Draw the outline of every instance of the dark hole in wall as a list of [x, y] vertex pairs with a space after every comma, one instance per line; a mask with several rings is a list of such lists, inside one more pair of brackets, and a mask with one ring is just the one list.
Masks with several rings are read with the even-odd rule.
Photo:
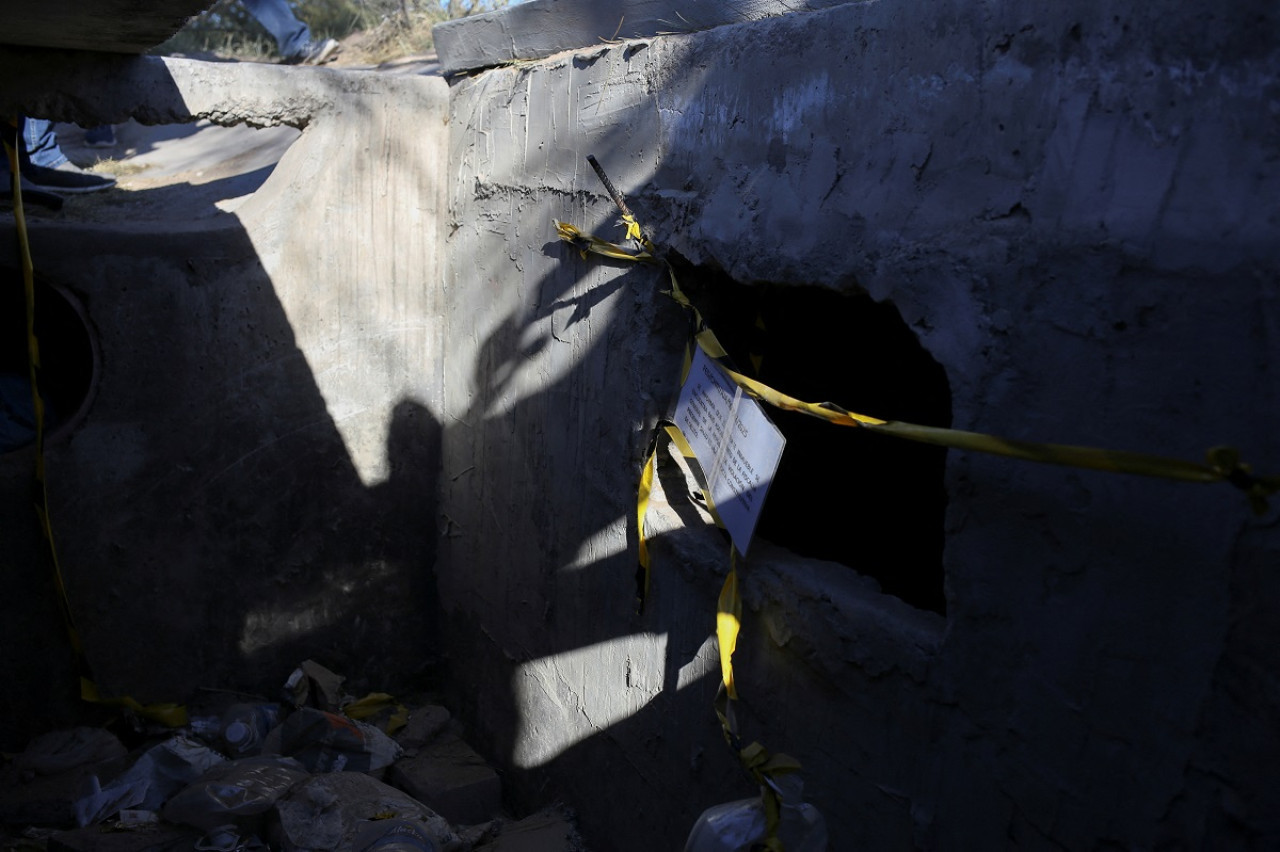
[[[46, 435], [71, 422], [78, 414], [88, 398], [93, 383], [94, 357], [89, 331], [79, 311], [59, 289], [37, 281], [35, 288], [36, 301], [35, 326], [39, 346], [41, 366], [38, 380], [45, 405]], [[35, 443], [34, 416], [29, 378], [27, 352], [26, 305], [20, 271], [5, 268], [0, 275], [3, 284], [0, 288], [0, 452], [8, 452]]]
[[[942, 558], [947, 497], [944, 485], [945, 449], [831, 424], [803, 414], [768, 408], [768, 413], [787, 438], [786, 450], [757, 526], [756, 535], [803, 556], [839, 562], [877, 580], [884, 591], [920, 608], [945, 613]], [[946, 427], [951, 423], [950, 389], [944, 370], [924, 349], [891, 303], [878, 303], [863, 293], [842, 293], [827, 288], [773, 283], [741, 284], [718, 270], [692, 266], [676, 258], [676, 276], [740, 369], [783, 393], [810, 402], [833, 401], [851, 411], [880, 418]]]

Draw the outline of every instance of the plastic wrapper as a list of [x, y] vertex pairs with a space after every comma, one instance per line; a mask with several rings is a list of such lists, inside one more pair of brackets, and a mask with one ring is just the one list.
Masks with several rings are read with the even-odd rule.
[[396, 819], [412, 821], [420, 826], [439, 852], [455, 852], [462, 847], [462, 842], [442, 817], [405, 793], [362, 773], [341, 772], [316, 776], [300, 785], [276, 805], [279, 836], [277, 840], [285, 852], [325, 852], [356, 849], [356, 836], [368, 830], [368, 821]]
[[337, 712], [347, 699], [342, 690], [342, 684], [346, 679], [312, 660], [306, 660], [294, 670], [284, 684], [284, 692], [289, 701], [296, 707], [311, 707], [330, 712]]
[[290, 714], [269, 736], [264, 751], [294, 757], [310, 772], [352, 771], [357, 772], [375, 771], [390, 766], [403, 752], [396, 742], [376, 727], [346, 717], [312, 708], [302, 708]]
[[223, 757], [198, 741], [179, 735], [146, 751], [131, 768], [103, 788], [96, 775], [91, 777], [89, 791], [74, 803], [73, 809], [79, 825], [84, 826], [101, 821], [125, 809], [157, 810], [171, 796], [205, 773], [213, 765], [224, 761]]
[[214, 767], [185, 789], [173, 796], [163, 808], [162, 815], [168, 821], [192, 826], [208, 831], [227, 825], [234, 825], [251, 833], [260, 829], [264, 818], [278, 801], [310, 776], [300, 763], [290, 758], [261, 756], [229, 761]]

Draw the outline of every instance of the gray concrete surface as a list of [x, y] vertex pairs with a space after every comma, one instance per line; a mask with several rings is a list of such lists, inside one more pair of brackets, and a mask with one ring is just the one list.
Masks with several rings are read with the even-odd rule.
[[[77, 209], [33, 222], [38, 270], [79, 302], [98, 340], [99, 377], [86, 415], [49, 448], [49, 479], [73, 606], [104, 688], [164, 699], [206, 683], [268, 684], [305, 654], [372, 686], [439, 684], [518, 808], [569, 801], [592, 849], [678, 848], [703, 807], [752, 794], [711, 712], [717, 673], [713, 612], [728, 550], [670, 465], [648, 522], [656, 564], [646, 613], [634, 613], [635, 488], [650, 429], [675, 397], [687, 326], [657, 270], [583, 259], [555, 238], [553, 218], [619, 238], [616, 211], [584, 159], [593, 153], [739, 345], [756, 304], [766, 305], [789, 383], [813, 379], [851, 409], [910, 404], [932, 369], [945, 378], [935, 410], [961, 429], [1199, 459], [1210, 445], [1234, 443], [1260, 473], [1280, 472], [1276, 375], [1280, 36], [1271, 5], [1249, 0], [1205, 11], [1182, 4], [1087, 3], [1045, 10], [994, 0], [983, 3], [858, 3], [603, 45], [597, 35], [565, 52], [451, 79], [406, 78], [322, 70], [83, 59], [64, 73], [27, 77], [31, 56], [0, 56], [0, 100], [66, 121], [214, 122], [301, 130], [268, 177], [261, 169], [190, 189], [200, 207], [168, 218]], [[839, 560], [799, 557], [800, 543], [756, 542], [742, 572], [747, 607], [737, 657], [743, 734], [803, 761], [808, 798], [826, 814], [835, 848], [1269, 848], [1280, 838], [1278, 794], [1276, 508], [1258, 519], [1232, 488], [1140, 479], [949, 452], [934, 482], [910, 466], [910, 452], [847, 434], [850, 450], [829, 445], [791, 474], [800, 487], [769, 505], [797, 527], [815, 516], [844, 535]], [[44, 635], [48, 655], [11, 655], [1, 675], [36, 707], [64, 707], [56, 614], [23, 514], [29, 453], [0, 457], [13, 575], [30, 596], [6, 612], [7, 645]], [[944, 605], [915, 606], [882, 590], [908, 570], [934, 582]], [[477, 50], [501, 53], [484, 32], [512, 35], [511, 18], [475, 21]], [[941, 540], [936, 556], [901, 549], [928, 534]]]
[[845, 0], [802, 0], [786, 3], [766, 0], [703, 0], [675, 5], [663, 0], [633, 0], [615, 5], [587, 0], [530, 0], [498, 11], [442, 22], [432, 31], [443, 74], [448, 75], [527, 60], [543, 58], [562, 51], [660, 35], [686, 34], [721, 26], [800, 12], [809, 12], [841, 5]]
[[[232, 685], [270, 695], [282, 674], [305, 657], [324, 658], [370, 688], [407, 688], [433, 661], [434, 479], [441, 428], [431, 409], [440, 381], [442, 334], [436, 302], [443, 222], [445, 86], [439, 77], [99, 56], [46, 88], [4, 89], [8, 101], [62, 120], [188, 122], [174, 127], [122, 126], [122, 189], [70, 200], [60, 212], [30, 210], [31, 245], [38, 280], [64, 292], [82, 311], [97, 353], [92, 398], [82, 419], [48, 445], [47, 460], [51, 512], [73, 612], [101, 692], [150, 702]], [[4, 456], [5, 539], [23, 543], [12, 555], [29, 595], [7, 596], [9, 640], [39, 635], [52, 654], [65, 646], [26, 502], [32, 461], [30, 450]], [[6, 681], [27, 696], [58, 689], [48, 662], [6, 659]], [[53, 701], [13, 708], [8, 736], [54, 721], [66, 706]], [[11, 283], [17, 268], [10, 223], [2, 262]], [[273, 130], [216, 127], [208, 124], [274, 126]]]
[[[1279, 470], [1276, 341], [1278, 23], [1269, 4], [1244, 2], [1209, 12], [1182, 4], [885, 3], [881, 1], [610, 45], [589, 42], [541, 61], [512, 63], [455, 81], [451, 94], [451, 234], [445, 294], [451, 358], [444, 413], [444, 510], [451, 520], [438, 573], [458, 672], [455, 708], [510, 754], [514, 781], [530, 797], [558, 795], [576, 803], [588, 838], [618, 850], [675, 848], [701, 808], [752, 792], [720, 741], [714, 712], [713, 606], [727, 559], [721, 537], [689, 517], [681, 489], [650, 520], [656, 551], [653, 595], [644, 617], [633, 615], [634, 491], [649, 426], [667, 410], [678, 383], [684, 316], [664, 295], [660, 272], [581, 258], [554, 239], [553, 218], [621, 239], [616, 212], [584, 158], [595, 153], [660, 245], [678, 251], [706, 281], [724, 273], [782, 307], [819, 289], [891, 305], [946, 376], [954, 426], [1014, 437], [1124, 448], [1196, 460], [1214, 443], [1236, 443], [1260, 472]], [[834, 849], [1269, 846], [1279, 837], [1274, 643], [1276, 509], [1257, 519], [1234, 490], [1098, 474], [949, 452], [945, 472], [945, 617], [905, 606], [861, 577], [896, 563], [858, 509], [834, 519], [848, 537], [844, 565], [809, 561], [762, 544], [743, 568], [748, 608], [738, 652], [744, 735], [802, 760], [809, 795], [829, 819]], [[833, 477], [834, 456], [809, 468], [808, 512], [895, 487], [893, 472]], [[897, 375], [894, 358], [835, 350], [796, 373]], [[877, 415], [858, 395], [835, 401]], [[625, 830], [618, 832], [617, 803], [629, 803]]]

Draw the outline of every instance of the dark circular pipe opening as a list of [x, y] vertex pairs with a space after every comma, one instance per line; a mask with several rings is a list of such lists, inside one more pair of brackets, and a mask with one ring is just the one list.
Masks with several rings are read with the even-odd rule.
[[[95, 352], [92, 337], [81, 307], [70, 294], [59, 288], [37, 281], [35, 285], [35, 303], [34, 322], [40, 357], [37, 383], [44, 402], [46, 440], [52, 439], [65, 432], [81, 417], [88, 406], [95, 378]], [[0, 453], [12, 452], [35, 443], [35, 420], [28, 362], [27, 310], [20, 270], [4, 269], [0, 298]]]

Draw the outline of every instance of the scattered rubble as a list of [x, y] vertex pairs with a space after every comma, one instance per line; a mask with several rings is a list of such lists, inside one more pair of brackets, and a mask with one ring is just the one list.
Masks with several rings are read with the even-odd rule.
[[[0, 766], [0, 850], [155, 852], [280, 850], [286, 852], [425, 850], [429, 852], [584, 852], [569, 811], [557, 807], [515, 820], [503, 811], [500, 775], [463, 739], [461, 727], [442, 706], [427, 704], [409, 709], [381, 692], [357, 701], [341, 693], [342, 678], [308, 660], [287, 681], [283, 702], [257, 716], [245, 713], [246, 704], [227, 701], [224, 707], [204, 707], [179, 731], [139, 730], [141, 744], [131, 750], [110, 729], [83, 727], [45, 734]], [[264, 736], [233, 726], [258, 724], [264, 719], [275, 725]]]

